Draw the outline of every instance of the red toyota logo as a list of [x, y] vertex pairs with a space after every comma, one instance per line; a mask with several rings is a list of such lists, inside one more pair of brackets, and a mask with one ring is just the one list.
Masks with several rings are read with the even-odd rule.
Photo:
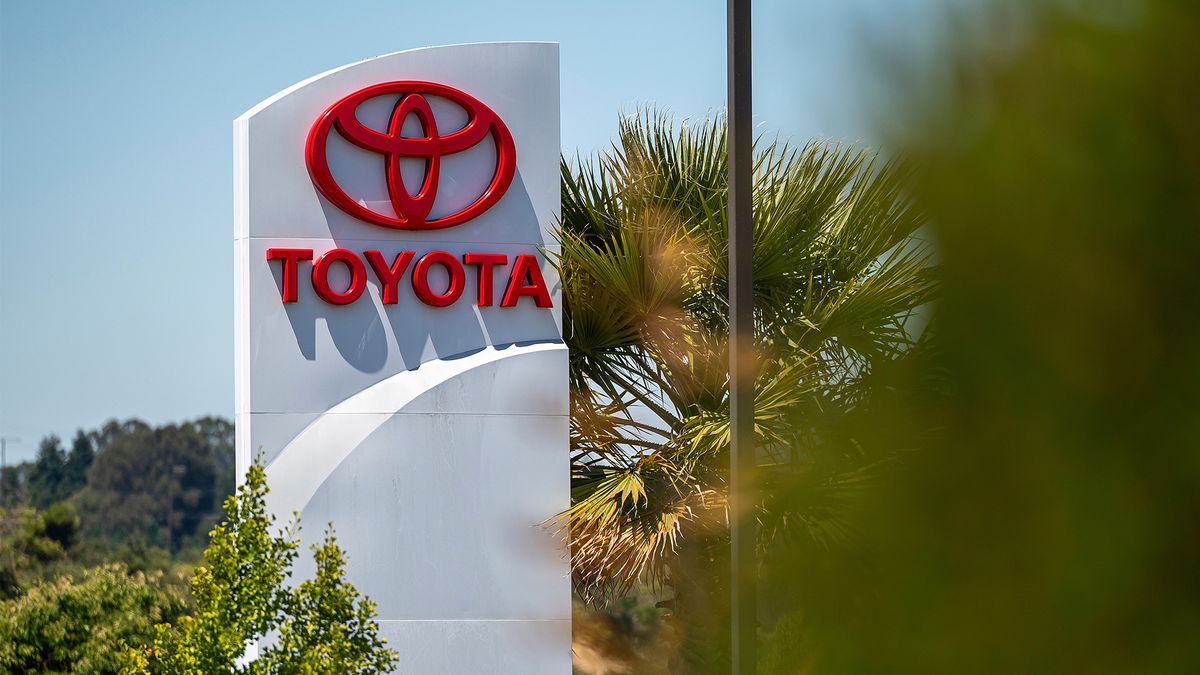
[[[390, 228], [409, 230], [439, 229], [460, 224], [482, 214], [502, 197], [514, 177], [516, 162], [514, 141], [510, 132], [494, 111], [472, 96], [446, 85], [420, 81], [396, 81], [370, 86], [343, 98], [320, 115], [309, 133], [306, 148], [306, 159], [311, 178], [322, 195], [343, 211], [363, 221]], [[396, 216], [379, 213], [354, 200], [338, 185], [329, 168], [326, 149], [329, 132], [334, 128], [346, 139], [359, 147], [382, 155], [388, 191]], [[442, 217], [428, 219], [437, 194], [441, 156], [465, 151], [479, 143], [490, 133], [496, 146], [496, 168], [493, 178], [478, 198], [460, 211]], [[358, 106], [377, 96], [400, 94], [385, 133], [364, 125], [355, 117]], [[434, 115], [426, 95], [441, 96], [466, 110], [468, 120], [462, 128], [446, 135], [440, 135]], [[425, 172], [421, 186], [416, 196], [409, 193], [401, 177], [400, 158], [420, 158], [425, 160]], [[421, 125], [423, 136], [402, 137], [401, 129], [409, 114], [414, 114]]]

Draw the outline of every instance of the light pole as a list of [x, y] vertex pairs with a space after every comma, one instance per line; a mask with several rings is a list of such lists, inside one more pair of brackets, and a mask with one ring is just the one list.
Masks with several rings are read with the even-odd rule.
[[19, 442], [21, 438], [14, 436], [0, 436], [0, 504], [6, 496], [4, 484], [4, 478], [6, 465], [6, 447], [8, 441]]
[[734, 675], [753, 675], [756, 670], [756, 639], [757, 617], [756, 586], [755, 459], [753, 419], [755, 366], [754, 357], [752, 242], [752, 135], [751, 0], [727, 0], [728, 99], [727, 106], [727, 133], [729, 184], [728, 205], [729, 245], [728, 249], [730, 396], [730, 481], [729, 514], [731, 534], [731, 660]]

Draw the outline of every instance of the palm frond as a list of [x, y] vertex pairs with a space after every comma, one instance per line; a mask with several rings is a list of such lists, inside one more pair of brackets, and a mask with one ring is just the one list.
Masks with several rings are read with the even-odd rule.
[[[556, 521], [571, 542], [576, 584], [585, 597], [600, 599], [642, 580], [663, 583], [669, 558], [683, 537], [721, 536], [724, 525], [724, 493], [729, 432], [727, 309], [727, 167], [723, 116], [675, 124], [670, 117], [646, 109], [620, 119], [616, 143], [602, 156], [563, 161], [561, 251], [554, 260], [563, 278], [566, 341], [571, 350], [573, 503]], [[755, 434], [765, 478], [763, 504], [764, 544], [797, 536], [829, 546], [850, 536], [839, 519], [839, 505], [861, 485], [875, 459], [861, 453], [828, 457], [828, 432], [870, 400], [871, 372], [903, 357], [923, 339], [909, 320], [935, 297], [936, 271], [929, 245], [917, 236], [923, 220], [906, 197], [911, 173], [902, 161], [884, 161], [866, 149], [818, 140], [796, 148], [778, 139], [758, 138], [754, 164], [754, 246], [756, 347], [759, 366], [755, 394]], [[783, 503], [775, 490], [799, 489], [811, 499]]]

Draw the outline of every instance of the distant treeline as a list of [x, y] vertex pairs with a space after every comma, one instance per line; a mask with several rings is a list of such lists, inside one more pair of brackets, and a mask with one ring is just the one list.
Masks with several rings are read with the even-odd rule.
[[0, 478], [0, 508], [9, 520], [19, 515], [74, 512], [77, 522], [71, 540], [101, 545], [161, 549], [176, 555], [181, 549], [203, 547], [207, 531], [217, 520], [223, 499], [234, 490], [234, 425], [223, 418], [205, 417], [191, 421], [154, 427], [134, 418], [121, 422], [114, 420], [93, 431], [79, 430], [69, 444], [54, 435], [42, 439], [35, 460], [4, 468]]

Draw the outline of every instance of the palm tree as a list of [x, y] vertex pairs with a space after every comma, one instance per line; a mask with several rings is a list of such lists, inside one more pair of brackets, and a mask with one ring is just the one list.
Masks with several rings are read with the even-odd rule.
[[[561, 270], [572, 390], [572, 505], [559, 521], [571, 543], [575, 588], [587, 601], [602, 602], [640, 582], [672, 590], [675, 617], [685, 623], [685, 644], [705, 645], [704, 663], [720, 668], [724, 628], [724, 553], [729, 545], [725, 504], [728, 455], [726, 154], [723, 117], [677, 126], [667, 116], [644, 112], [621, 120], [618, 141], [602, 156], [562, 162]], [[872, 372], [912, 351], [918, 342], [911, 319], [935, 290], [930, 248], [916, 235], [923, 221], [905, 197], [906, 169], [862, 149], [817, 141], [800, 148], [760, 139], [755, 148], [754, 193], [755, 354], [757, 363], [755, 428], [763, 492], [759, 506], [760, 550], [797, 538], [825, 545], [845, 538], [836, 504], [881, 457], [870, 452], [846, 452], [844, 444], [828, 442], [838, 413], [850, 413], [870, 397]], [[784, 499], [801, 491], [805, 499]]]

